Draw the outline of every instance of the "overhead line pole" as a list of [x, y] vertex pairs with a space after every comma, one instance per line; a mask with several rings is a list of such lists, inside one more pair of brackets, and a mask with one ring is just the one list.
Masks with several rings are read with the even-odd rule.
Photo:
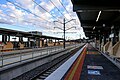
[[63, 23], [64, 29], [64, 45], [63, 43], [64, 46], [64, 50], [65, 48], [65, 23], [66, 25], [65, 21], [65, 17], [63, 21], [65, 22]]
[[63, 47], [65, 50], [65, 31], [69, 30], [70, 29], [75, 27], [73, 27], [66, 29], [65, 28], [65, 24], [69, 23], [71, 21], [76, 19], [72, 19], [66, 22], [64, 17], [63, 22], [64, 23], [56, 21], [53, 22], [57, 22], [63, 24], [63, 29], [58, 27], [53, 27], [56, 28], [63, 30], [64, 36], [64, 40]]

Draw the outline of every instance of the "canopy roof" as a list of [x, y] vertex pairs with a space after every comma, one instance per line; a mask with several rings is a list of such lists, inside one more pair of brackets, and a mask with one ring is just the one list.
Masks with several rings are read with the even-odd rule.
[[15, 36], [20, 37], [18, 36], [25, 37], [37, 38], [41, 38], [52, 39], [63, 40], [63, 38], [51, 37], [53, 36], [40, 35], [27, 32], [18, 31], [9, 29], [1, 28], [0, 29], [0, 34], [5, 35]]
[[103, 35], [110, 34], [111, 30], [112, 25], [113, 26], [117, 28], [119, 27], [120, 23], [120, 4], [119, 6], [120, 0], [72, 0], [73, 6], [73, 11], [75, 11], [76, 12], [81, 23], [81, 25], [83, 28], [87, 37], [93, 38], [95, 35], [98, 39], [99, 35], [98, 37], [99, 34]]

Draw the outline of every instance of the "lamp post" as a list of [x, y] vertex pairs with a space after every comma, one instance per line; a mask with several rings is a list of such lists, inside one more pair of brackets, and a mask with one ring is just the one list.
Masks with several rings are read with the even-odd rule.
[[63, 29], [58, 27], [53, 27], [55, 28], [59, 28], [57, 29], [63, 30], [64, 34], [64, 41], [63, 46], [65, 50], [65, 31], [66, 31], [72, 28], [77, 28], [75, 27], [71, 27], [67, 29], [65, 29], [65, 24], [69, 23], [71, 21], [76, 19], [72, 19], [66, 22], [64, 17], [63, 22], [64, 23], [57, 21], [53, 21], [56, 22], [63, 24]]

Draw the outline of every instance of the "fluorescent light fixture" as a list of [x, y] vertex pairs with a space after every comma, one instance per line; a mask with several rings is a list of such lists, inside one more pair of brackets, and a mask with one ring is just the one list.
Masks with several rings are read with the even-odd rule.
[[105, 27], [105, 24], [103, 24], [103, 27]]
[[96, 22], [98, 21], [101, 14], [101, 11], [99, 11], [99, 13], [97, 17]]
[[83, 12], [83, 10], [77, 10], [77, 12]]
[[95, 25], [93, 28], [94, 31], [95, 27]]

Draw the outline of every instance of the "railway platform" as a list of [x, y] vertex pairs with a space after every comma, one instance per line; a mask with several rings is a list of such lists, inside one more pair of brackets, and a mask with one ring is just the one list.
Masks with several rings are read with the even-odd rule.
[[50, 79], [55, 80], [119, 80], [120, 78], [120, 69], [112, 62], [107, 57], [102, 54], [105, 54], [98, 51], [98, 50], [94, 48], [91, 44], [88, 44], [85, 46], [67, 61], [55, 71], [44, 80], [52, 80]]
[[63, 0], [1, 0], [0, 3], [0, 80], [120, 80], [120, 5], [117, 3], [120, 3], [120, 0]]
[[119, 80], [120, 78], [120, 69], [118, 68], [110, 61], [104, 56], [94, 48], [90, 45], [88, 45], [87, 52], [84, 62], [81, 73], [80, 78], [80, 80]]

